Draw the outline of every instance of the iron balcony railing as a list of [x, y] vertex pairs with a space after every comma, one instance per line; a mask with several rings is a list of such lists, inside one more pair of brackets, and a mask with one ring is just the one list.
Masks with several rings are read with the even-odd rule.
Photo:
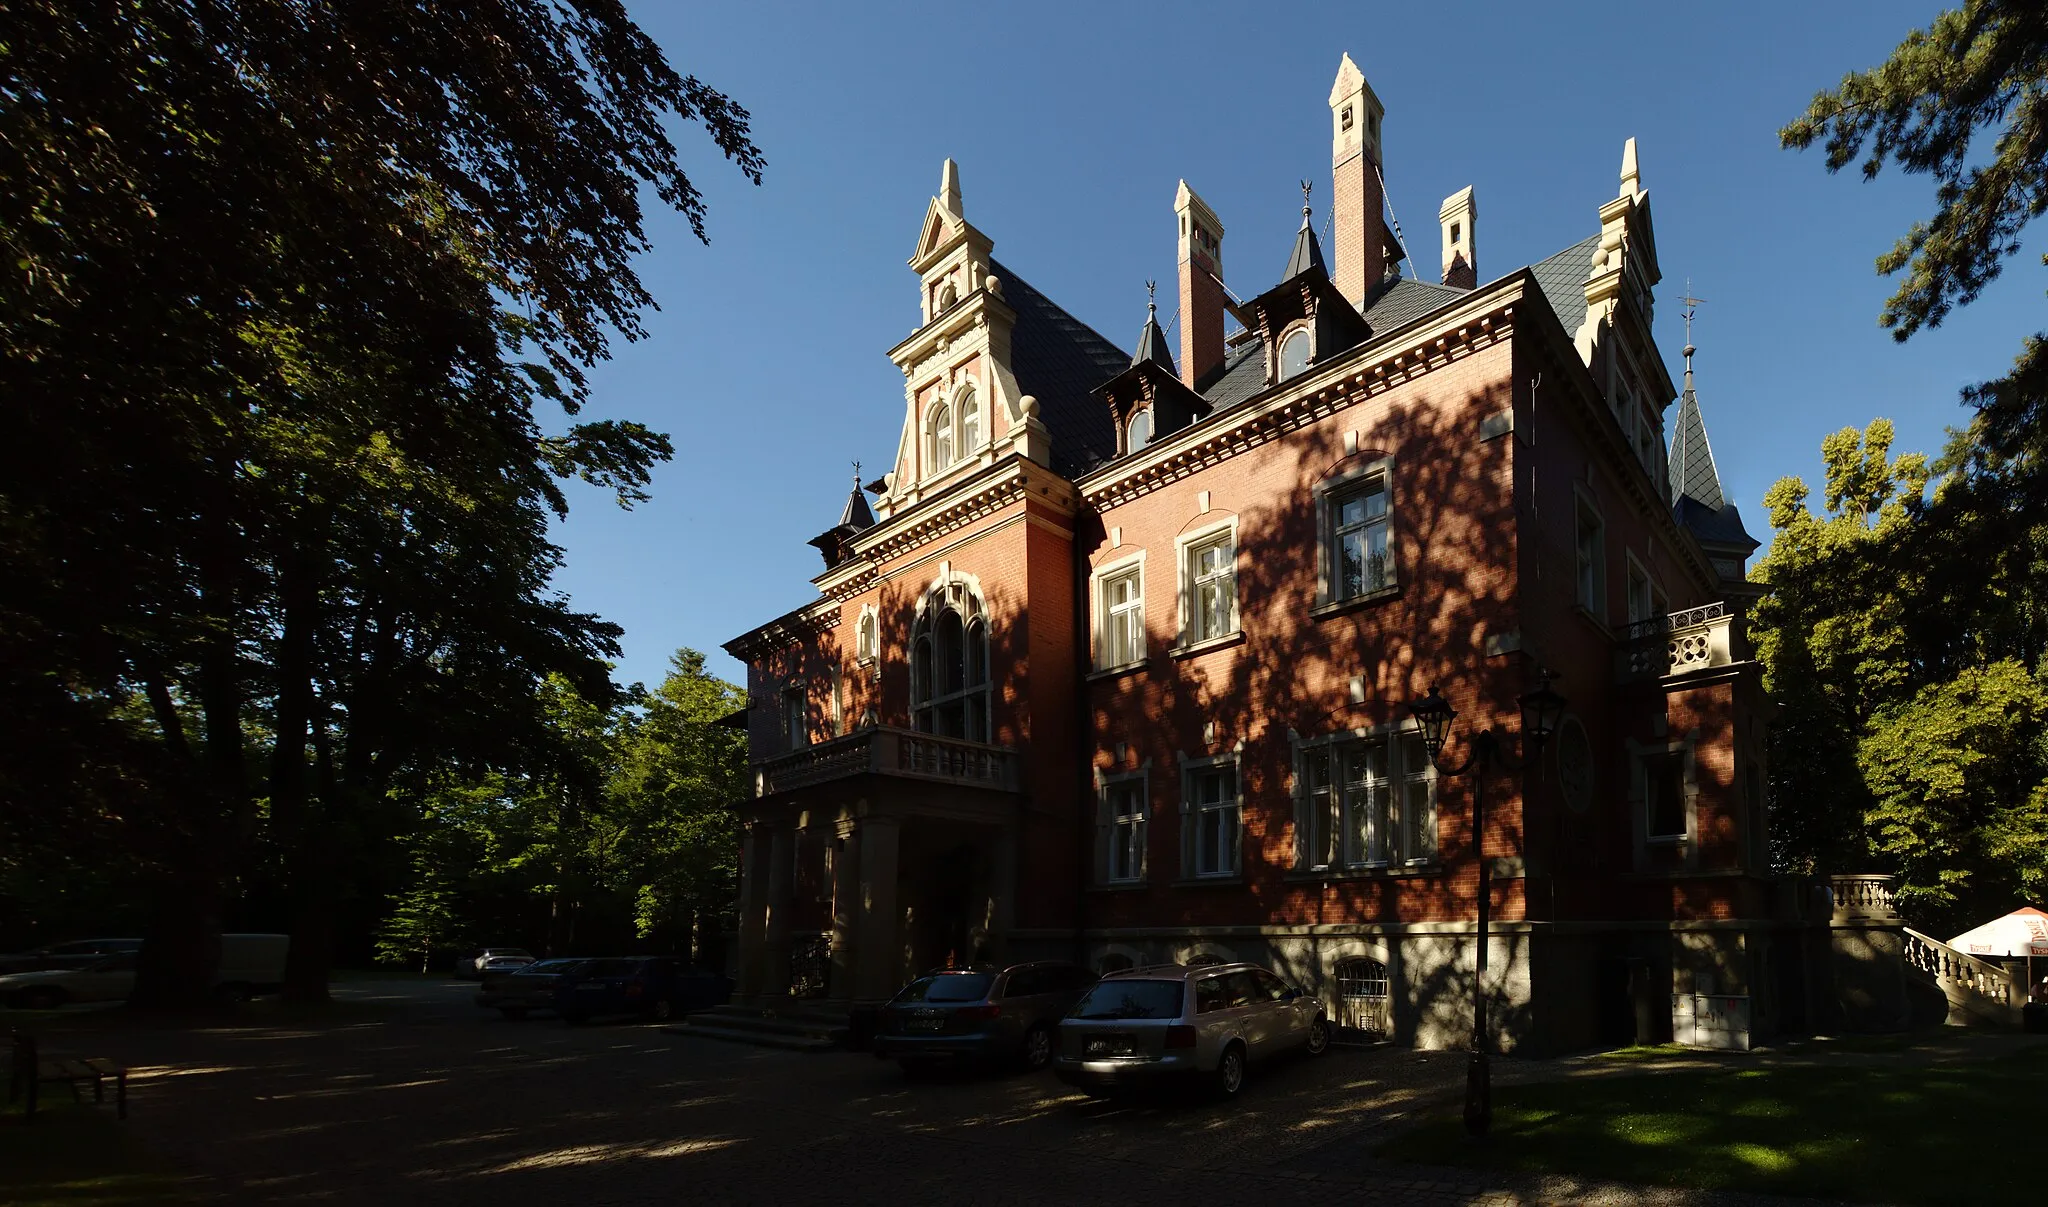
[[929, 780], [1003, 791], [1019, 790], [1019, 762], [1015, 750], [1005, 747], [891, 727], [871, 727], [764, 760], [755, 765], [756, 796], [766, 796], [859, 775], [875, 774]]

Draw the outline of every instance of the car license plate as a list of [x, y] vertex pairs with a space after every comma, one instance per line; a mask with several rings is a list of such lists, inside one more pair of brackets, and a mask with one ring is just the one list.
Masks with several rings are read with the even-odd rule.
[[905, 1030], [919, 1032], [937, 1032], [943, 1029], [944, 1022], [943, 1018], [918, 1018], [914, 1017], [905, 1020]]
[[1132, 1052], [1132, 1040], [1127, 1036], [1090, 1037], [1085, 1044], [1085, 1055], [1092, 1057], [1102, 1057], [1128, 1055]]

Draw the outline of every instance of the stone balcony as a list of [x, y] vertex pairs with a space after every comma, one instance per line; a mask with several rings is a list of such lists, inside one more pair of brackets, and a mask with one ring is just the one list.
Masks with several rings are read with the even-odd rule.
[[1008, 792], [1021, 790], [1019, 759], [1011, 748], [891, 727], [871, 727], [755, 763], [755, 796], [763, 797], [857, 776], [879, 775]]
[[1751, 656], [1739, 609], [1721, 601], [1629, 624], [1623, 629], [1616, 653], [1616, 680], [1623, 683], [1656, 678], [1664, 678], [1747, 660]]

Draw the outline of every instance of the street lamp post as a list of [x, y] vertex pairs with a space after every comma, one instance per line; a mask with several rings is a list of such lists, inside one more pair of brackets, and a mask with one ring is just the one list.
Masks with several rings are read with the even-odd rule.
[[1492, 727], [1472, 735], [1466, 760], [1456, 767], [1445, 767], [1440, 760], [1451, 722], [1458, 715], [1434, 684], [1426, 697], [1411, 705], [1410, 711], [1420, 725], [1427, 754], [1440, 773], [1454, 777], [1471, 774], [1473, 814], [1473, 851], [1478, 863], [1477, 936], [1472, 1038], [1464, 1116], [1467, 1133], [1476, 1138], [1487, 1135], [1491, 1120], [1490, 1079], [1484, 993], [1490, 913], [1490, 873], [1483, 849], [1484, 818], [1483, 773], [1489, 766], [1512, 772], [1535, 763], [1545, 742], [1554, 734], [1564, 708], [1565, 699], [1549, 687], [1550, 672], [1542, 671], [1538, 687], [1520, 696], [1524, 737], [1528, 747], [1526, 761], [1515, 758], [1508, 749], [1508, 737]]

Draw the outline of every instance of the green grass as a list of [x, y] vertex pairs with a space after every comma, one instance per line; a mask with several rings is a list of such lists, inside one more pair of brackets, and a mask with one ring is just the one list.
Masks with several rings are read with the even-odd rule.
[[199, 1184], [189, 1174], [141, 1147], [115, 1118], [110, 1095], [106, 1106], [74, 1105], [63, 1087], [45, 1087], [46, 1096], [32, 1124], [24, 1120], [17, 1106], [0, 1109], [0, 1201], [12, 1207], [124, 1207], [147, 1204], [174, 1207], [202, 1202]]
[[1639, 1062], [1676, 1057], [1700, 1055], [1700, 1050], [1673, 1043], [1625, 1047], [1594, 1053], [1597, 1059], [1619, 1062]]
[[1394, 1136], [1377, 1149], [1381, 1158], [1404, 1163], [1471, 1166], [1720, 1190], [1905, 1203], [1944, 1204], [1958, 1201], [1960, 1176], [1972, 1202], [2028, 1201], [2039, 1189], [2038, 1174], [2023, 1157], [2035, 1150], [2044, 1085], [2048, 1085], [2048, 1045], [1992, 1062], [1915, 1067], [1786, 1067], [1585, 1079], [1496, 1090], [1492, 1136], [1482, 1143], [1468, 1140], [1454, 1111]]

